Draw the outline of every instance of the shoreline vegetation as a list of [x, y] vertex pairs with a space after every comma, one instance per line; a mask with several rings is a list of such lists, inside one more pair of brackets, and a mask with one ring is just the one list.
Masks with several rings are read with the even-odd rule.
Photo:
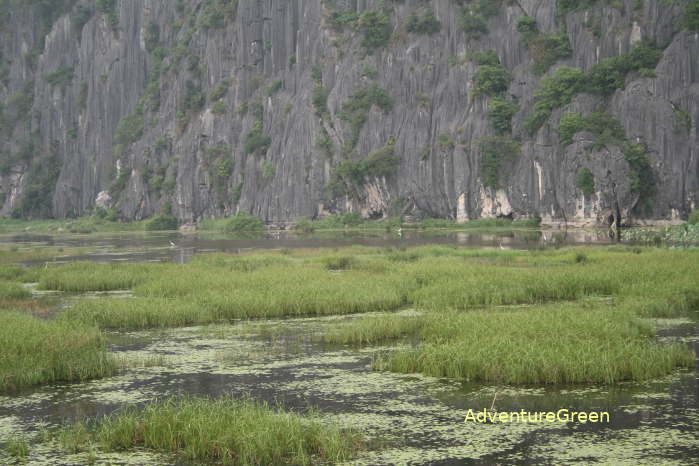
[[[512, 220], [508, 218], [478, 219], [461, 223], [449, 219], [427, 218], [416, 220], [397, 217], [375, 220], [365, 220], [355, 213], [330, 216], [316, 220], [302, 218], [293, 223], [283, 225], [265, 224], [260, 218], [244, 213], [227, 218], [203, 219], [195, 225], [182, 225], [184, 232], [212, 233], [238, 236], [242, 238], [261, 237], [267, 232], [281, 228], [299, 235], [325, 235], [339, 233], [373, 234], [386, 233], [400, 234], [404, 232], [419, 231], [426, 233], [444, 231], [538, 231], [547, 229], [538, 218]], [[178, 231], [180, 226], [173, 215], [162, 214], [146, 220], [127, 222], [119, 221], [113, 217], [96, 215], [62, 220], [29, 220], [0, 218], [0, 234], [89, 234], [128, 233], [139, 234], [154, 232]], [[626, 227], [619, 231], [621, 241], [642, 245], [681, 247], [694, 247], [699, 245], [699, 213], [693, 213], [688, 222], [665, 226], [641, 226]], [[603, 227], [575, 228], [603, 230]]]
[[[299, 219], [294, 223], [289, 223], [288, 229], [301, 234], [319, 231], [354, 230], [363, 231], [368, 230], [389, 231], [401, 229], [410, 230], [443, 229], [531, 229], [540, 227], [540, 219], [536, 218], [512, 220], [507, 218], [497, 219], [482, 219], [459, 223], [454, 220], [431, 218], [407, 222], [401, 216], [378, 220], [365, 220], [355, 213], [348, 213], [315, 220], [304, 218]], [[76, 234], [163, 231], [173, 231], [178, 229], [177, 221], [164, 223], [161, 216], [139, 221], [121, 221], [92, 215], [73, 219], [55, 220], [28, 220], [0, 218], [0, 234], [29, 232], [33, 233]], [[238, 233], [246, 233], [263, 232], [269, 228], [260, 218], [244, 213], [232, 217], [212, 219], [203, 219], [193, 227], [199, 232]]]

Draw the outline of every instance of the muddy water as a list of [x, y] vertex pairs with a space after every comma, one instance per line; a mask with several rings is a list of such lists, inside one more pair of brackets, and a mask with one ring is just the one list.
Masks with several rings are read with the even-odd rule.
[[[55, 427], [70, 421], [102, 415], [129, 404], [137, 404], [172, 395], [247, 395], [301, 411], [317, 406], [327, 419], [362, 430], [370, 439], [380, 439], [385, 448], [363, 453], [351, 464], [363, 465], [416, 464], [454, 465], [469, 464], [696, 464], [699, 460], [699, 369], [678, 371], [664, 378], [643, 383], [624, 383], [612, 387], [590, 386], [501, 386], [372, 371], [371, 357], [389, 347], [322, 346], [311, 337], [328, 325], [353, 316], [334, 317], [274, 320], [160, 330], [110, 333], [110, 350], [128, 363], [129, 369], [117, 376], [80, 384], [55, 384], [0, 398], [0, 444], [19, 434], [38, 439], [41, 429]], [[482, 247], [527, 247], [527, 239], [518, 236], [456, 235], [435, 238], [379, 237], [318, 239], [290, 238], [237, 239], [184, 236], [162, 236], [124, 237], [121, 244], [113, 238], [32, 238], [32, 245], [42, 241], [51, 246], [92, 245], [105, 251], [86, 258], [97, 260], [160, 260], [191, 247], [191, 254], [204, 251], [293, 247], [341, 246], [349, 244], [392, 245], [444, 242]], [[56, 444], [31, 441], [29, 464], [45, 465], [102, 464], [184, 464], [176, 458], [145, 452], [105, 454], [96, 450], [74, 455], [60, 450]], [[493, 407], [499, 411], [609, 411], [609, 424], [553, 423], [464, 423], [468, 411]], [[653, 320], [661, 342], [683, 341], [699, 352], [699, 316], [694, 314], [688, 318]], [[12, 459], [0, 453], [0, 464], [12, 464]], [[173, 252], [168, 244], [177, 242]], [[533, 244], [542, 244], [541, 236]]]
[[409, 247], [432, 244], [455, 245], [465, 247], [484, 248], [529, 249], [578, 245], [609, 244], [613, 242], [605, 230], [578, 230], [564, 231], [558, 230], [536, 231], [460, 232], [435, 230], [426, 232], [412, 231], [395, 232], [371, 231], [345, 231], [319, 233], [312, 235], [302, 235], [284, 231], [244, 237], [206, 233], [181, 234], [177, 233], [132, 233], [77, 235], [0, 235], [0, 245], [12, 245], [16, 247], [53, 248], [88, 247], [92, 251], [84, 255], [59, 257], [55, 261], [91, 260], [100, 262], [117, 261], [135, 261], [140, 262], [166, 260], [185, 262], [197, 253], [223, 252], [238, 253], [256, 250], [294, 248], [344, 247], [354, 245], [378, 247]]

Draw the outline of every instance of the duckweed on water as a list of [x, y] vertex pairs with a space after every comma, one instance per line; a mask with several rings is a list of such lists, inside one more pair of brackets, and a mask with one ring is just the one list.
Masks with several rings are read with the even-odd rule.
[[14, 390], [29, 386], [58, 381], [80, 381], [112, 374], [116, 371], [116, 363], [106, 350], [105, 341], [97, 328], [68, 322], [45, 321], [13, 311], [0, 310], [0, 392]]
[[82, 423], [75, 424], [58, 434], [64, 446], [72, 450], [85, 449], [94, 442], [107, 451], [121, 451], [140, 447], [184, 456], [189, 460], [241, 465], [281, 464], [304, 465], [320, 462], [333, 464], [351, 459], [362, 446], [363, 441], [358, 434], [323, 422], [314, 413], [303, 415], [289, 412], [245, 399], [240, 400], [224, 397], [219, 399], [194, 398], [174, 399], [151, 403], [142, 409], [126, 409], [105, 418], [89, 429]]

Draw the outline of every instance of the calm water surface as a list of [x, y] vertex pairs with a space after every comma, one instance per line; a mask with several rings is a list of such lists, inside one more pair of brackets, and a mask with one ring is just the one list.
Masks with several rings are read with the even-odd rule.
[[261, 234], [253, 237], [239, 237], [206, 233], [181, 234], [177, 233], [133, 233], [78, 235], [36, 235], [26, 234], [0, 235], [0, 244], [11, 244], [16, 247], [38, 248], [45, 247], [74, 247], [91, 248], [90, 252], [77, 256], [66, 256], [58, 260], [128, 261], [139, 262], [155, 260], [171, 260], [177, 262], [185, 262], [195, 254], [216, 252], [239, 253], [259, 250], [327, 247], [336, 248], [357, 245], [376, 247], [411, 247], [430, 244], [437, 244], [479, 248], [530, 249], [579, 245], [593, 245], [610, 244], [614, 242], [605, 230], [579, 230], [567, 231], [555, 230], [535, 231], [522, 231], [472, 232], [434, 231], [376, 232], [339, 231], [302, 235], [285, 231]]

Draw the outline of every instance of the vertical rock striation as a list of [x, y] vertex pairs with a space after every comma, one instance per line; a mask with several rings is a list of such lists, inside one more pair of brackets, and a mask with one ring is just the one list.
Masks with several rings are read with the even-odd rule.
[[[57, 1], [49, 13], [40, 1], [0, 0], [0, 198], [3, 215], [65, 217], [87, 214], [97, 205], [113, 209], [124, 219], [140, 219], [156, 214], [168, 203], [179, 218], [188, 221], [246, 211], [273, 223], [351, 210], [372, 218], [401, 214], [468, 219], [502, 216], [539, 217], [550, 223], [602, 224], [619, 215], [624, 222], [675, 221], [685, 217], [699, 202], [699, 34], [681, 27], [688, 1], [596, 1], [587, 9], [565, 12], [552, 0], [501, 1], [493, 15], [478, 10], [478, 1], [434, 0], [176, 0]], [[555, 107], [539, 128], [529, 132], [528, 123], [544, 81], [562, 67], [580, 68], [586, 74], [607, 57], [625, 56], [640, 44], [652, 43], [662, 50], [656, 65], [626, 73], [621, 86], [607, 95], [580, 88], [569, 101]], [[494, 50], [510, 78], [505, 90], [480, 96], [474, 80], [482, 67], [473, 53]], [[559, 121], [572, 113], [585, 117], [600, 112], [616, 120], [624, 132], [606, 139], [590, 125], [574, 132], [571, 141], [561, 142]], [[498, 135], [489, 113], [495, 98], [516, 104], [510, 130]], [[551, 46], [545, 39], [560, 34], [569, 41], [570, 53], [560, 52], [544, 70], [536, 68]], [[488, 31], [468, 35], [461, 24], [465, 10], [483, 17]], [[422, 30], [408, 23], [431, 12], [440, 23], [438, 30]], [[534, 18], [537, 30], [527, 42], [519, 25], [523, 17]], [[590, 171], [591, 187], [580, 186], [580, 170]]]

